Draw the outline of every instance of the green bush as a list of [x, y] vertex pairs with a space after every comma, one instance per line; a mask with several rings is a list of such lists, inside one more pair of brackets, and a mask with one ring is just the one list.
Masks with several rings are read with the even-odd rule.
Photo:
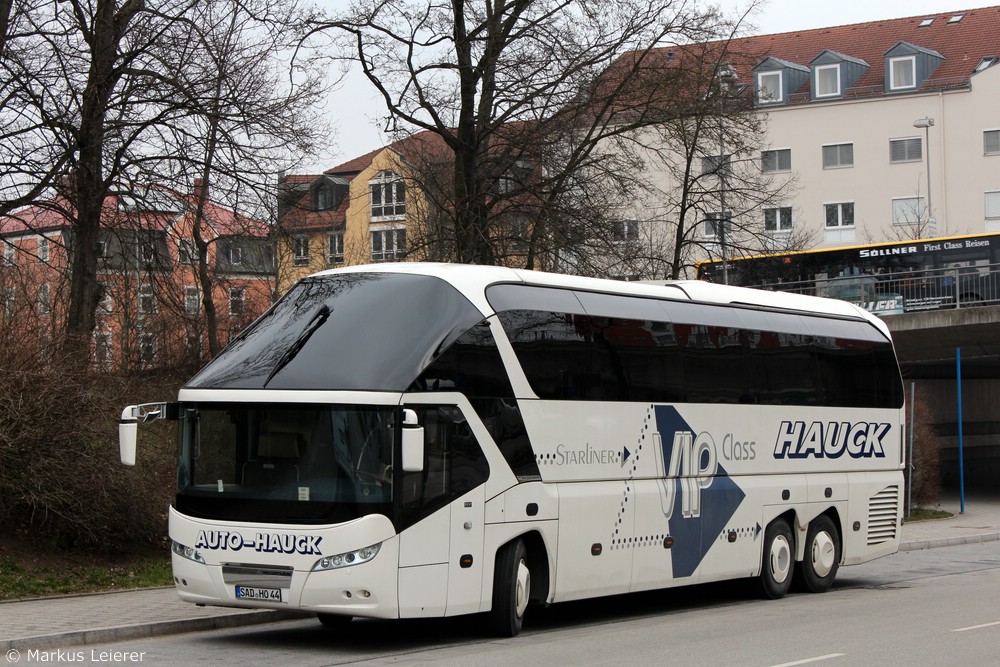
[[0, 366], [0, 521], [5, 527], [39, 544], [63, 548], [80, 547], [113, 550], [132, 544], [161, 544], [166, 534], [166, 514], [174, 486], [175, 437], [169, 425], [144, 428], [138, 464], [130, 469], [119, 462], [117, 426], [123, 406], [131, 403], [174, 399], [179, 382], [177, 378], [124, 376], [96, 372], [78, 364], [60, 364], [58, 360], [18, 357], [8, 353]]

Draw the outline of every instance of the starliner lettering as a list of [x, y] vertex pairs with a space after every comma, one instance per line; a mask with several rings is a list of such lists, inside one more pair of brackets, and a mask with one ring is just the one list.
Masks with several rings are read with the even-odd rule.
[[239, 551], [245, 548], [264, 553], [274, 553], [312, 555], [322, 555], [319, 546], [323, 536], [313, 535], [301, 535], [257, 532], [253, 541], [248, 541], [239, 533], [228, 531], [208, 530], [201, 530], [198, 535], [195, 548]]
[[883, 440], [892, 427], [890, 423], [848, 422], [820, 422], [784, 421], [780, 425], [774, 450], [774, 458], [839, 458], [846, 452], [851, 458], [885, 458]]
[[570, 449], [559, 443], [556, 448], [556, 464], [561, 465], [598, 464], [607, 464], [618, 463], [620, 460], [621, 453], [613, 450], [605, 449], [596, 449], [587, 444], [584, 449]]

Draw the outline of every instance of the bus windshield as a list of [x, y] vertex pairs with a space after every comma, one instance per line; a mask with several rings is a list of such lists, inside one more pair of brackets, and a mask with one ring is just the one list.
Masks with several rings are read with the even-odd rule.
[[177, 500], [178, 509], [189, 515], [215, 519], [316, 524], [338, 522], [375, 512], [389, 514], [393, 499], [392, 479], [395, 408], [386, 407], [333, 405], [257, 404], [202, 404], [181, 404]]

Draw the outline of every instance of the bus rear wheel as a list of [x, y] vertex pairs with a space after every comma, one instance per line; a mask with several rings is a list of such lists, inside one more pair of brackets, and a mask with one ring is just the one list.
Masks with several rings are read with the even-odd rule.
[[523, 541], [519, 539], [504, 546], [498, 554], [494, 579], [492, 608], [490, 614], [490, 626], [493, 633], [499, 636], [510, 637], [517, 635], [521, 630], [524, 615], [530, 595], [531, 576], [527, 563], [527, 551]]
[[805, 554], [800, 571], [800, 579], [804, 590], [815, 593], [825, 592], [831, 587], [838, 571], [841, 554], [838, 529], [833, 520], [827, 515], [821, 515], [810, 523], [807, 534]]
[[776, 519], [770, 523], [765, 531], [761, 569], [759, 580], [761, 591], [764, 597], [771, 599], [778, 599], [784, 596], [789, 590], [793, 581], [794, 559], [794, 553], [792, 533], [788, 523], [782, 519]]

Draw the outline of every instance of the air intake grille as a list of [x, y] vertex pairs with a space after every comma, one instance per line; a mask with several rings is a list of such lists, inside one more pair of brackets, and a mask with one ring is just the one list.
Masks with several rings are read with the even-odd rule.
[[899, 485], [891, 485], [870, 498], [868, 512], [868, 523], [867, 544], [871, 546], [894, 540], [897, 534], [898, 521]]

